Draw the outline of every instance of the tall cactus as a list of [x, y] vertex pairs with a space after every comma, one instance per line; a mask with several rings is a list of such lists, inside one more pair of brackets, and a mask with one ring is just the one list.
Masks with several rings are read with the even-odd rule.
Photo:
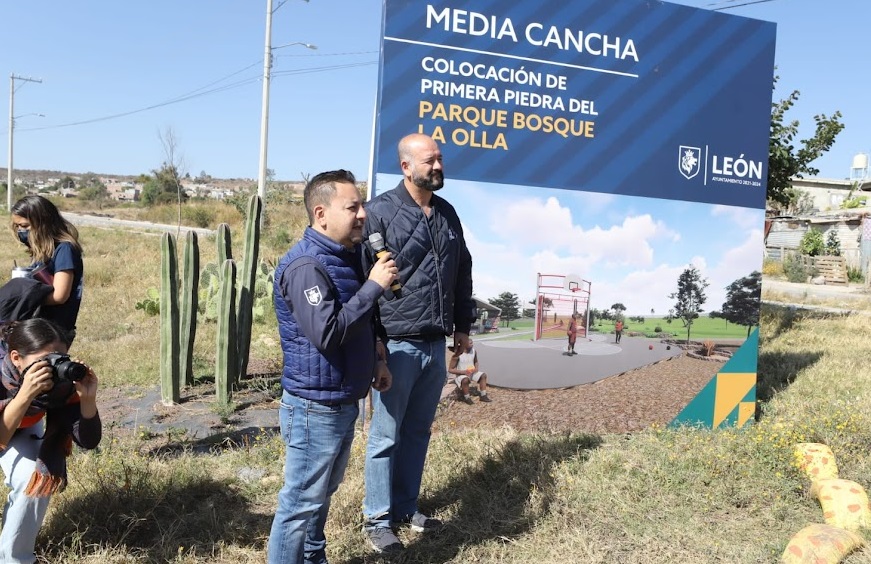
[[261, 198], [255, 194], [250, 197], [246, 217], [244, 246], [240, 276], [237, 316], [237, 351], [238, 359], [237, 382], [246, 375], [249, 358], [253, 317], [254, 295], [257, 274], [262, 206]]
[[226, 405], [230, 400], [232, 387], [238, 369], [236, 350], [236, 309], [235, 305], [236, 291], [236, 263], [231, 259], [227, 259], [221, 266], [221, 285], [219, 297], [217, 326], [215, 376], [216, 390], [216, 398], [219, 404]]
[[193, 365], [193, 351], [196, 332], [198, 305], [198, 288], [200, 276], [198, 238], [194, 231], [189, 230], [186, 234], [183, 261], [183, 272], [181, 282], [179, 342], [182, 376], [186, 385], [192, 385], [194, 380]]
[[177, 264], [176, 241], [174, 235], [165, 232], [161, 238], [160, 343], [160, 362], [161, 396], [162, 402], [166, 405], [171, 405], [178, 402], [180, 398], [180, 366], [179, 343], [178, 270]]
[[222, 223], [218, 226], [216, 239], [217, 249], [217, 263], [220, 271], [225, 261], [232, 259], [232, 257], [230, 226], [226, 223]]

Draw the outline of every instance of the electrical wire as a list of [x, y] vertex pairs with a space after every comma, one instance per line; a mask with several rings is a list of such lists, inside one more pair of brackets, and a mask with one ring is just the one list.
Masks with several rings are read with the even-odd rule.
[[[712, 11], [719, 11], [741, 7], [750, 5], [771, 2], [775, 0], [751, 0], [745, 2], [741, 4], [734, 4], [717, 8], [712, 8]], [[735, 2], [740, 0], [724, 0], [724, 2], [708, 4], [707, 6], [716, 6], [725, 3]]]
[[[197, 98], [238, 88], [248, 84], [261, 81], [261, 74], [241, 79], [235, 82], [209, 89], [208, 88], [220, 83], [253, 67], [261, 64], [261, 62], [256, 62], [215, 81], [170, 99], [140, 108], [114, 114], [62, 124], [23, 128], [16, 128], [16, 131], [37, 131], [66, 128], [112, 120], [144, 112]], [[358, 63], [352, 63], [273, 72], [271, 77], [290, 75], [307, 74], [367, 66], [377, 64], [377, 61], [366, 61]]]

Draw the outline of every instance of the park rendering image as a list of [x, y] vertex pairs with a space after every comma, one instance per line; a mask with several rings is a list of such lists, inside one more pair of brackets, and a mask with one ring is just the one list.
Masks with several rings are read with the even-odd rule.
[[[539, 319], [532, 342], [485, 340], [480, 350], [493, 350], [494, 384], [520, 388], [557, 388], [592, 382], [683, 354], [676, 342], [654, 344], [634, 336], [614, 346], [588, 327], [593, 310], [612, 310], [627, 322], [659, 312], [688, 326], [685, 344], [689, 348], [692, 324], [702, 313], [725, 307], [727, 287], [760, 272], [775, 28], [770, 24], [666, 4], [579, 2], [568, 7], [557, 1], [536, 7], [520, 4], [496, 6], [386, 1], [373, 152], [373, 196], [396, 185], [395, 141], [408, 131], [426, 133], [441, 145], [448, 187], [443, 192], [463, 220], [466, 239], [474, 260], [475, 293], [480, 300], [507, 294], [535, 303], [540, 319], [550, 314], [541, 302], [576, 302], [568, 312], [553, 312], [552, 331], [579, 312], [585, 328], [577, 358], [561, 358], [562, 345], [541, 336]], [[577, 299], [541, 296], [540, 276], [578, 277], [586, 293], [579, 309]], [[754, 403], [755, 383], [742, 375], [738, 394], [729, 393], [729, 416], [716, 422], [747, 423], [747, 406]], [[755, 373], [756, 338], [742, 354], [740, 374]], [[712, 379], [721, 372], [713, 363], [708, 370]], [[699, 417], [695, 422], [711, 425], [712, 417]], [[741, 339], [728, 343], [740, 351]]]

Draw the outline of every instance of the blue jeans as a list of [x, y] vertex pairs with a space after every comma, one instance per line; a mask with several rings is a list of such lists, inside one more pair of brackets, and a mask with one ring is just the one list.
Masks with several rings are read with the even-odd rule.
[[391, 521], [399, 521], [416, 512], [423, 470], [431, 433], [431, 427], [446, 378], [446, 351], [444, 338], [431, 341], [390, 341], [388, 365], [393, 377], [392, 387], [384, 393], [372, 390], [373, 413], [369, 430], [365, 467], [365, 496], [363, 502], [363, 512], [367, 528], [390, 527]]
[[269, 564], [306, 563], [326, 563], [324, 529], [332, 495], [342, 481], [349, 457], [358, 410], [357, 403], [329, 406], [303, 399], [284, 391], [279, 412], [281, 433], [286, 445], [285, 474], [284, 484], [279, 493], [278, 504], [268, 542], [268, 560]]
[[28, 497], [24, 492], [36, 467], [36, 461], [42, 440], [33, 438], [33, 435], [42, 436], [44, 432], [44, 420], [30, 428], [19, 430], [14, 434], [0, 457], [0, 464], [5, 475], [5, 484], [10, 488], [2, 517], [2, 533], [0, 533], [0, 562], [7, 563], [29, 564], [36, 561], [34, 551], [37, 534], [43, 522], [49, 503], [49, 497]]

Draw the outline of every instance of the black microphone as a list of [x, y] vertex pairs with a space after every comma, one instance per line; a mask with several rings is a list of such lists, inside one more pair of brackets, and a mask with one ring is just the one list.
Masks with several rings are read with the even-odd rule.
[[[377, 259], [379, 259], [389, 252], [385, 246], [383, 238], [381, 234], [377, 232], [372, 232], [368, 239], [370, 246], [375, 253]], [[390, 288], [393, 292], [395, 297], [401, 297], [401, 284], [398, 279], [391, 284]]]

